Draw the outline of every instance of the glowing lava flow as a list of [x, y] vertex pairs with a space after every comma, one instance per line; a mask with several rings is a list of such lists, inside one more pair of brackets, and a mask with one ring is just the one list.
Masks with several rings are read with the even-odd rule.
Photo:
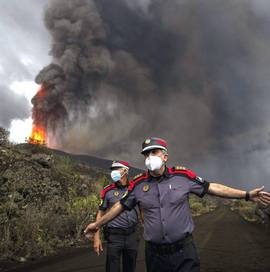
[[[37, 122], [39, 123], [35, 117], [34, 119], [35, 115], [33, 113], [32, 116], [34, 122], [32, 126], [32, 130], [31, 135], [28, 139], [28, 143], [33, 144], [38, 144], [45, 145], [46, 143], [46, 132], [45, 127], [39, 124], [34, 124]], [[45, 90], [46, 92], [44, 85], [41, 85], [40, 88], [37, 93], [33, 99], [42, 99], [45, 94]]]
[[45, 130], [41, 127], [38, 127], [34, 125], [33, 126], [31, 135], [28, 140], [28, 143], [33, 144], [40, 144], [44, 145], [46, 142], [46, 134]]

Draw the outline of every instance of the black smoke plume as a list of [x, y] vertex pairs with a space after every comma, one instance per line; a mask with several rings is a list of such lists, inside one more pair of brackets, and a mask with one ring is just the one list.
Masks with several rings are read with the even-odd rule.
[[51, 146], [78, 153], [86, 153], [102, 157], [126, 159], [137, 166], [143, 166], [139, 153], [142, 141], [149, 136], [163, 137], [168, 140], [171, 163], [180, 163], [197, 169], [205, 177], [222, 179], [227, 184], [242, 183], [270, 184], [266, 180], [269, 173], [269, 123], [270, 109], [269, 105], [270, 28], [269, 3], [265, 1], [234, 0], [207, 0], [203, 1], [189, 0], [112, 0], [52, 0], [45, 11], [45, 23], [52, 36], [52, 63], [43, 69], [36, 79], [37, 83], [45, 85], [46, 91], [45, 96], [33, 98], [33, 115], [36, 121], [44, 125], [47, 129]]

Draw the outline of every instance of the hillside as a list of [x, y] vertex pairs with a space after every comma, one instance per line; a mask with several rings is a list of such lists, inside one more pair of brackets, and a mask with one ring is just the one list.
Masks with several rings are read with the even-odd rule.
[[[72, 160], [82, 164], [91, 166], [92, 167], [96, 167], [108, 171], [109, 167], [111, 166], [112, 160], [109, 160], [96, 157], [88, 155], [82, 154], [73, 154], [67, 153], [63, 151], [58, 150], [50, 149], [53, 153], [58, 155], [68, 157], [72, 159]], [[142, 170], [137, 168], [131, 167], [130, 168], [129, 172], [130, 176], [134, 176], [140, 173], [141, 173]]]
[[1, 198], [0, 207], [0, 233], [3, 234], [0, 238], [0, 259], [5, 260], [9, 259], [14, 260], [23, 261], [30, 258], [49, 255], [55, 252], [59, 248], [83, 243], [84, 240], [81, 233], [86, 223], [94, 217], [98, 203], [99, 191], [104, 184], [108, 182], [107, 175], [108, 173], [99, 168], [74, 162], [67, 156], [63, 156], [57, 155], [45, 147], [41, 146], [24, 144], [25, 145], [0, 145], [0, 194]]

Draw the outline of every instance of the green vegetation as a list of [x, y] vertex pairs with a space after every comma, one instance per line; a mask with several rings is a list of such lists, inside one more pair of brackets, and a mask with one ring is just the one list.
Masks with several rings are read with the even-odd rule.
[[80, 240], [82, 233], [82, 232], [86, 225], [89, 221], [94, 221], [95, 217], [95, 213], [97, 209], [97, 206], [99, 202], [100, 201], [98, 195], [95, 193], [93, 193], [86, 197], [77, 197], [71, 200], [68, 204], [68, 212], [74, 224], [75, 237], [79, 240]]
[[4, 128], [0, 127], [0, 145], [5, 145], [9, 144], [9, 131], [5, 130]]
[[25, 144], [17, 145], [10, 145], [3, 141], [0, 147], [0, 254], [0, 260], [5, 260], [9, 259], [13, 260], [28, 259], [52, 254], [58, 249], [64, 247], [81, 245], [87, 242], [82, 234], [82, 231], [88, 222], [94, 219], [99, 202], [99, 192], [104, 183], [108, 183], [108, 179], [102, 170], [75, 163], [68, 157], [54, 155], [50, 150], [43, 146]]
[[234, 211], [238, 212], [244, 219], [250, 222], [257, 222], [259, 221], [259, 217], [256, 215], [255, 211], [257, 206], [256, 203], [252, 202], [249, 201], [249, 202], [238, 200], [232, 200], [229, 205], [230, 205], [231, 210]]
[[193, 217], [199, 216], [206, 213], [213, 211], [217, 206], [216, 201], [215, 199], [208, 196], [206, 196], [203, 198], [202, 199], [196, 196], [192, 195], [191, 194], [189, 202]]
[[69, 157], [65, 156], [56, 156], [55, 163], [55, 167], [58, 169], [59, 173], [64, 174], [72, 174], [74, 172], [74, 168], [75, 166], [73, 161]]

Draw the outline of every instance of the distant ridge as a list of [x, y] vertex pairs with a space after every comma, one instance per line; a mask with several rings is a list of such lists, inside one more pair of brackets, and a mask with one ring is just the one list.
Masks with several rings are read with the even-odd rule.
[[[69, 153], [59, 150], [53, 149], [49, 149], [53, 152], [58, 155], [63, 156], [67, 156], [71, 158], [73, 160], [86, 165], [103, 169], [109, 172], [109, 167], [111, 166], [112, 160], [104, 159], [93, 156], [82, 154], [73, 154]], [[144, 170], [132, 167], [131, 166], [129, 173], [130, 177], [131, 177], [140, 173]]]

